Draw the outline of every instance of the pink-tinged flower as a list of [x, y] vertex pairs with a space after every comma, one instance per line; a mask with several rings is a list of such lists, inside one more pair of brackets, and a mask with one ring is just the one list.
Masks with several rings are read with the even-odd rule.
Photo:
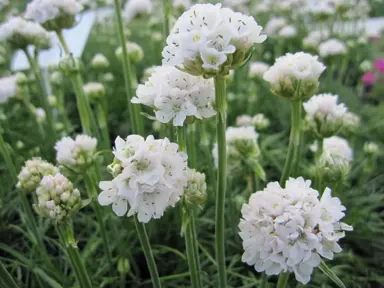
[[375, 67], [379, 72], [384, 74], [384, 59], [377, 59], [375, 62]]
[[373, 85], [376, 79], [375, 73], [374, 75], [372, 72], [368, 72], [363, 75], [362, 80], [365, 85]]

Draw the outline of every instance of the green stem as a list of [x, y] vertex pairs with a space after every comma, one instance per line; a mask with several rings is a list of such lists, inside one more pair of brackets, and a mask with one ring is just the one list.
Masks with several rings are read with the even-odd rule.
[[135, 224], [136, 228], [142, 248], [144, 253], [149, 271], [151, 276], [153, 288], [162, 288], [161, 283], [157, 269], [154, 259], [149, 240], [146, 231], [144, 224], [138, 222], [137, 218], [135, 216]]
[[19, 288], [19, 287], [12, 277], [9, 273], [4, 266], [0, 260], [0, 285], [2, 282], [4, 286], [8, 288]]
[[107, 118], [107, 113], [103, 107], [104, 106], [100, 103], [97, 103], [97, 108], [96, 106], [97, 112], [97, 117], [100, 129], [102, 134], [103, 142], [104, 143], [103, 146], [104, 149], [110, 149], [110, 141], [108, 125]]
[[216, 236], [215, 234], [216, 259], [218, 267], [219, 281], [218, 287], [223, 288], [227, 287], [226, 273], [224, 231], [225, 233], [225, 199], [227, 180], [227, 167], [226, 144], [226, 88], [225, 77], [219, 75], [215, 77], [215, 101], [217, 109], [217, 133], [218, 155], [218, 167], [217, 182], [216, 205]]
[[87, 271], [82, 261], [76, 241], [71, 228], [68, 222], [57, 223], [57, 230], [63, 245], [69, 257], [71, 264], [81, 288], [93, 288], [92, 283]]
[[61, 43], [62, 48], [63, 48], [66, 55], [70, 55], [71, 53], [69, 48], [63, 36], [62, 31], [63, 30], [58, 30], [60, 31], [56, 31], [56, 33], [60, 43]]
[[288, 153], [280, 181], [280, 185], [283, 187], [286, 181], [291, 175], [292, 169], [296, 161], [297, 165], [296, 159], [295, 159], [298, 153], [298, 149], [300, 144], [300, 134], [301, 108], [301, 100], [292, 100], [291, 103], [291, 129], [289, 142]]
[[2, 154], [8, 170], [10, 174], [13, 183], [14, 185], [17, 181], [17, 171], [14, 163], [10, 154], [6, 143], [3, 137], [1, 126], [0, 129], [0, 148], [1, 154]]
[[131, 102], [132, 96], [131, 92], [132, 90], [132, 85], [131, 81], [132, 77], [130, 75], [131, 71], [130, 66], [130, 61], [127, 50], [125, 37], [124, 30], [121, 13], [121, 6], [119, 0], [114, 0], [115, 13], [116, 17], [116, 21], [120, 42], [122, 49], [123, 70], [125, 86], [127, 100], [127, 104], [129, 112], [130, 121], [132, 126], [133, 133], [139, 133], [137, 128], [139, 127], [136, 121], [135, 113]]
[[[141, 109], [141, 105], [133, 105], [133, 109], [135, 120], [136, 126], [137, 124], [137, 134], [139, 134], [143, 136], [144, 134], [143, 118], [141, 114], [142, 110]], [[136, 95], [137, 84], [136, 67], [133, 65], [130, 66], [131, 71], [130, 75], [131, 79], [132, 92], [131, 96]]]
[[287, 284], [289, 277], [289, 273], [285, 273], [283, 272], [279, 275], [278, 282], [276, 288], [285, 288]]
[[170, 33], [170, 23], [169, 19], [171, 15], [172, 11], [172, 8], [169, 2], [169, 0], [162, 0], [163, 19], [163, 27], [164, 45], [166, 44], [166, 40], [167, 38]]
[[68, 117], [66, 108], [65, 107], [64, 91], [60, 88], [58, 88], [57, 91], [58, 109], [61, 115], [62, 120], [65, 128], [65, 131], [68, 133], [72, 131], [72, 125]]
[[189, 225], [191, 226], [190, 228], [192, 235], [192, 241], [194, 252], [194, 257], [197, 273], [197, 279], [199, 286], [199, 287], [203, 287], [201, 281], [201, 276], [200, 278], [201, 273], [201, 269], [199, 253], [198, 246], [197, 233], [195, 217], [195, 212], [193, 211], [191, 211], [190, 221]]
[[194, 124], [189, 125], [188, 138], [188, 157], [189, 167], [192, 168], [196, 168], [196, 145], [197, 147], [196, 138], [196, 123], [192, 123]]

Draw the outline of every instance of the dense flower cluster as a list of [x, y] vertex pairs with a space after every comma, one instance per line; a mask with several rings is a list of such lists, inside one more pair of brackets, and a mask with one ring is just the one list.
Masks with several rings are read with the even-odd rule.
[[333, 39], [328, 39], [327, 41], [323, 42], [319, 45], [319, 55], [323, 58], [328, 58], [328, 57], [344, 55], [347, 53], [347, 48], [344, 43], [340, 40], [332, 38]]
[[53, 165], [46, 161], [39, 158], [33, 158], [26, 161], [19, 174], [18, 179], [17, 188], [21, 189], [25, 191], [35, 191], [43, 177], [49, 175], [54, 175], [58, 173], [58, 169]]
[[268, 36], [276, 36], [280, 30], [281, 29], [288, 24], [284, 18], [277, 17], [279, 18], [271, 18], [268, 22], [265, 27], [265, 31]]
[[312, 31], [303, 39], [303, 43], [304, 47], [308, 48], [312, 48], [317, 50], [319, 45], [321, 42], [326, 40], [329, 36], [329, 32], [325, 30], [321, 31], [317, 30], [313, 31]]
[[242, 126], [246, 127], [251, 125], [252, 117], [248, 115], [241, 115], [236, 118], [236, 125], [242, 127]]
[[217, 113], [209, 106], [210, 101], [214, 99], [214, 93], [213, 82], [199, 77], [195, 77], [181, 71], [173, 67], [162, 66], [164, 67], [158, 67], [145, 83], [138, 86], [137, 92], [137, 98], [132, 99], [132, 103], [140, 103], [152, 107], [155, 111], [157, 120], [163, 123], [167, 123], [173, 119], [173, 126], [182, 126], [187, 117], [192, 116], [199, 119], [211, 117]]
[[[136, 43], [127, 41], [129, 42], [126, 42], [126, 47], [128, 56], [131, 62], [131, 63], [135, 64], [139, 62], [143, 59], [144, 55], [143, 49]], [[118, 61], [122, 61], [123, 57], [123, 51], [122, 47], [118, 47], [115, 52], [116, 57], [120, 60]]]
[[69, 137], [65, 137], [58, 141], [55, 146], [55, 150], [57, 151], [56, 159], [59, 164], [72, 170], [76, 171], [80, 171], [88, 167], [92, 163], [94, 154], [96, 151], [97, 141], [96, 139], [86, 135], [77, 135], [75, 139]]
[[305, 110], [307, 115], [306, 119], [308, 124], [310, 128], [318, 138], [324, 138], [329, 137], [335, 135], [342, 126], [344, 122], [344, 117], [347, 110], [344, 104], [337, 104], [338, 99], [338, 95], [326, 94], [321, 94], [311, 97], [307, 102], [303, 103], [304, 110]]
[[344, 114], [343, 121], [343, 125], [342, 129], [344, 133], [345, 132], [349, 134], [353, 134], [358, 133], [360, 125], [360, 117], [354, 113], [352, 112], [347, 112]]
[[130, 135], [125, 140], [119, 137], [116, 139], [114, 152], [115, 158], [113, 163], [108, 167], [114, 177], [113, 181], [106, 181], [100, 182], [100, 187], [103, 191], [99, 194], [98, 201], [103, 206], [112, 204], [112, 208], [116, 215], [121, 216], [126, 215], [130, 216], [137, 214], [138, 220], [144, 223], [148, 222], [151, 218], [157, 219], [162, 217], [164, 212], [168, 206], [174, 206], [180, 199], [187, 184], [188, 179], [185, 174], [187, 167], [187, 158], [186, 154], [178, 151], [178, 145], [170, 142], [167, 138], [155, 140], [153, 136], [149, 136], [145, 139], [138, 135]]
[[11, 98], [15, 96], [16, 95], [17, 87], [17, 76], [15, 75], [11, 76], [5, 77], [4, 78], [0, 78], [0, 104], [5, 103]]
[[62, 29], [67, 29], [73, 27], [75, 24], [75, 15], [82, 11], [83, 7], [78, 1], [74, 0], [34, 0], [29, 3], [26, 9], [25, 18], [33, 20], [39, 23], [46, 29], [52, 31], [59, 31]]
[[205, 203], [207, 196], [207, 187], [205, 174], [199, 172], [194, 169], [187, 169], [186, 175], [188, 180], [187, 185], [184, 190], [184, 196], [183, 194], [184, 204], [188, 207], [196, 207], [196, 205], [202, 205]]
[[153, 6], [152, 1], [148, 0], [129, 0], [124, 7], [123, 13], [124, 17], [127, 21], [130, 21], [136, 17], [143, 15], [149, 14], [152, 12]]
[[110, 66], [110, 64], [108, 60], [103, 54], [99, 53], [98, 53], [92, 58], [91, 63], [91, 67], [96, 70], [100, 71], [100, 70], [102, 71], [106, 69]]
[[248, 51], [254, 44], [263, 42], [267, 37], [261, 34], [262, 27], [257, 24], [253, 17], [234, 12], [227, 8], [221, 8], [221, 4], [196, 4], [183, 14], [177, 21], [170, 34], [167, 39], [167, 45], [162, 52], [164, 65], [177, 65], [181, 66], [189, 73], [193, 75], [202, 75], [209, 77], [219, 74], [228, 74], [230, 70], [244, 61]]
[[263, 114], [262, 113], [258, 113], [252, 117], [251, 123], [256, 129], [258, 131], [264, 130], [270, 126], [270, 120]]
[[51, 47], [51, 34], [38, 24], [24, 19], [20, 17], [12, 17], [6, 22], [0, 26], [0, 41], [5, 41], [11, 45], [15, 49], [25, 49], [29, 45], [33, 45], [41, 49], [45, 49]]
[[251, 195], [248, 204], [244, 204], [242, 210], [242, 218], [239, 226], [240, 230], [239, 234], [243, 241], [244, 254], [241, 259], [248, 264], [254, 266], [255, 270], [259, 272], [265, 271], [267, 275], [275, 275], [285, 272], [294, 272], [296, 280], [304, 284], [309, 282], [314, 267], [319, 265], [322, 257], [333, 260], [334, 254], [343, 251], [338, 244], [339, 239], [345, 236], [345, 231], [352, 231], [352, 227], [339, 221], [345, 216], [346, 208], [342, 205], [339, 199], [331, 196], [331, 190], [327, 187], [319, 200], [319, 192], [310, 187], [311, 182], [300, 177], [296, 179], [290, 178], [287, 182], [284, 189], [276, 182], [269, 183], [266, 188]]
[[48, 217], [56, 221], [60, 221], [67, 217], [71, 216], [75, 212], [80, 209], [82, 204], [79, 190], [73, 188], [73, 185], [66, 177], [59, 173], [56, 174], [44, 176], [41, 181], [36, 191], [37, 199], [37, 204], [34, 205], [36, 212], [42, 216]]
[[83, 90], [84, 92], [91, 101], [99, 101], [105, 94], [105, 89], [103, 84], [102, 83], [94, 82], [89, 82], [83, 86]]
[[258, 78], [262, 78], [264, 73], [268, 70], [270, 66], [267, 64], [263, 62], [252, 62], [251, 64], [250, 62], [249, 70], [248, 74], [249, 78], [253, 79]]
[[[303, 52], [299, 52], [294, 54], [288, 53], [284, 56], [277, 58], [275, 64], [268, 69], [264, 74], [264, 80], [270, 83], [271, 89], [273, 93], [279, 96], [291, 99], [307, 99], [313, 95], [319, 84], [319, 78], [321, 74], [325, 69], [325, 67], [322, 63], [318, 61], [318, 57]], [[295, 91], [299, 88], [299, 91]]]
[[281, 39], [282, 38], [286, 39], [295, 37], [297, 34], [297, 28], [293, 25], [286, 25], [288, 26], [284, 26], [279, 32], [278, 35]]

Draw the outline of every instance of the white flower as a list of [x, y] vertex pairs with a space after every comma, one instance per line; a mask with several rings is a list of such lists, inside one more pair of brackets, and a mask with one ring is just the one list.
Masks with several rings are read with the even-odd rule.
[[236, 125], [239, 126], [246, 126], [244, 127], [250, 126], [252, 119], [252, 117], [248, 115], [241, 115], [236, 118]]
[[333, 38], [321, 43], [319, 46], [319, 53], [322, 58], [324, 58], [332, 56], [337, 56], [344, 55], [347, 53], [347, 49], [344, 43], [340, 40]]
[[[126, 44], [126, 46], [127, 52], [131, 62], [134, 64], [139, 62], [143, 59], [144, 55], [143, 49], [136, 43], [127, 41]], [[116, 57], [121, 61], [122, 61], [123, 57], [123, 52], [122, 47], [118, 47], [115, 52]]]
[[51, 34], [38, 24], [24, 19], [20, 17], [12, 17], [6, 22], [0, 26], [0, 41], [5, 41], [9, 43], [13, 48], [20, 49], [25, 49], [29, 45], [34, 45], [40, 48], [49, 48], [51, 41]]
[[65, 137], [58, 141], [55, 146], [55, 149], [57, 153], [56, 158], [58, 164], [62, 165], [76, 171], [85, 169], [91, 164], [93, 160], [93, 156], [96, 151], [97, 141], [95, 138], [90, 137], [86, 135], [77, 135], [75, 140], [69, 137]]
[[335, 9], [333, 5], [331, 5], [330, 1], [316, 1], [318, 2], [314, 5], [310, 6], [309, 11], [312, 15], [316, 17], [320, 20], [323, 20], [335, 14]]
[[303, 40], [303, 45], [306, 47], [314, 48], [317, 50], [320, 43], [325, 40], [328, 39], [329, 35], [328, 31], [322, 30], [324, 31], [314, 30], [316, 31], [311, 31]]
[[257, 130], [264, 130], [269, 127], [270, 123], [270, 120], [267, 118], [266, 118], [264, 114], [260, 113], [258, 114], [256, 114], [252, 119], [251, 123], [256, 129]]
[[82, 12], [83, 7], [78, 1], [74, 0], [34, 0], [29, 3], [26, 9], [25, 18], [33, 20], [39, 23], [48, 30], [54, 30], [67, 29], [72, 27], [76, 23], [74, 18], [81, 10]]
[[99, 53], [98, 53], [92, 58], [91, 63], [92, 68], [99, 70], [103, 70], [109, 67], [110, 65], [109, 61], [108, 60], [103, 54]]
[[157, 120], [163, 123], [167, 123], [173, 119], [173, 126], [183, 126], [185, 120], [187, 116], [193, 116], [199, 119], [209, 118], [217, 113], [209, 106], [210, 101], [214, 99], [214, 90], [212, 80], [207, 80], [200, 77], [195, 77], [183, 72], [173, 67], [163, 66], [156, 69], [145, 83], [138, 86], [136, 93], [138, 97], [132, 99], [132, 103], [140, 103], [152, 107], [155, 111]]
[[149, 136], [146, 140], [138, 135], [129, 135], [126, 140], [118, 137], [115, 142], [116, 147], [114, 151], [115, 159], [109, 168], [115, 178], [109, 182], [101, 182], [99, 187], [103, 190], [99, 196], [99, 203], [102, 205], [108, 205], [112, 204], [114, 212], [119, 216], [125, 215], [130, 216], [137, 214], [138, 220], [144, 223], [148, 222], [152, 218], [157, 219], [162, 217], [164, 212], [168, 206], [173, 206], [179, 201], [182, 196], [188, 180], [185, 174], [187, 167], [187, 158], [185, 153], [178, 152], [178, 145], [170, 142], [167, 138], [163, 139], [155, 140], [153, 136]]
[[17, 188], [21, 189], [25, 191], [34, 191], [37, 187], [44, 176], [50, 175], [54, 175], [59, 172], [55, 166], [40, 158], [33, 158], [26, 161], [19, 174], [18, 179]]
[[379, 145], [373, 142], [365, 142], [364, 145], [363, 149], [365, 153], [369, 154], [374, 155], [378, 154], [379, 150]]
[[195, 207], [198, 205], [202, 205], [205, 203], [207, 196], [207, 187], [205, 174], [199, 172], [194, 169], [187, 168], [186, 174], [188, 181], [187, 185], [184, 190], [184, 194], [183, 196], [184, 202], [187, 207]]
[[16, 95], [16, 91], [17, 85], [16, 86], [17, 79], [16, 75], [12, 75], [14, 76], [3, 77], [5, 78], [0, 78], [0, 104], [5, 103], [11, 98], [15, 96]]
[[[171, 33], [167, 39], [167, 45], [163, 50], [163, 64], [183, 66], [185, 70], [194, 75], [199, 75], [203, 74], [210, 76], [220, 73], [228, 74], [228, 70], [233, 69], [233, 65], [237, 65], [243, 62], [246, 50], [256, 43], [261, 43], [266, 39], [266, 35], [260, 35], [262, 27], [257, 24], [253, 17], [234, 12], [227, 8], [221, 8], [221, 4], [196, 4], [183, 14], [176, 22]], [[233, 58], [228, 59], [228, 55], [233, 55]]]
[[[304, 52], [299, 52], [294, 54], [288, 53], [281, 57], [277, 58], [275, 64], [268, 69], [264, 74], [264, 80], [270, 83], [273, 92], [277, 95], [288, 98], [296, 98], [303, 99], [311, 97], [316, 90], [319, 84], [318, 80], [321, 74], [325, 70], [325, 66], [322, 63], [318, 61], [318, 57]], [[298, 94], [296, 90], [298, 85], [298, 81], [300, 81], [300, 90]]]
[[311, 182], [300, 177], [296, 179], [290, 178], [286, 183], [286, 187], [282, 188], [277, 182], [269, 183], [266, 188], [251, 195], [248, 204], [244, 204], [242, 208], [242, 218], [239, 225], [240, 230], [239, 234], [243, 241], [244, 254], [241, 261], [253, 266], [257, 272], [265, 271], [267, 275], [277, 275], [283, 272], [294, 272], [296, 280], [304, 284], [309, 282], [313, 269], [319, 265], [322, 257], [333, 260], [334, 254], [342, 251], [337, 241], [345, 236], [345, 231], [352, 231], [352, 227], [339, 221], [345, 216], [346, 209], [337, 197], [332, 197], [330, 189], [326, 188], [319, 201], [319, 192], [310, 187]]
[[337, 136], [335, 136], [328, 138], [324, 139], [323, 149], [323, 153], [329, 153], [334, 157], [338, 157], [350, 163], [353, 159], [353, 151], [346, 140], [342, 138]]
[[184, 11], [190, 8], [191, 4], [191, 1], [189, 0], [173, 0], [173, 6], [175, 9], [179, 9]]
[[291, 25], [286, 25], [288, 26], [285, 26], [279, 31], [278, 36], [282, 38], [292, 38], [296, 36], [297, 34], [297, 30], [295, 26]]
[[44, 109], [40, 107], [39, 107], [34, 110], [34, 111], [36, 118], [37, 122], [39, 123], [43, 123], [46, 119], [46, 113]]
[[34, 205], [37, 212], [42, 216], [48, 217], [54, 220], [59, 221], [70, 216], [75, 212], [81, 208], [81, 199], [79, 189], [74, 189], [72, 184], [66, 177], [59, 173], [56, 174], [44, 176], [41, 181], [36, 191], [37, 199], [37, 204]]
[[349, 132], [354, 133], [358, 132], [360, 124], [360, 117], [354, 113], [350, 112], [346, 112], [344, 115], [343, 120], [343, 129], [347, 130]]
[[261, 77], [259, 78], [263, 77], [263, 74], [268, 70], [270, 66], [267, 64], [263, 62], [254, 62], [250, 63], [248, 75], [250, 79]]
[[128, 21], [130, 21], [137, 16], [140, 15], [150, 14], [152, 12], [153, 6], [153, 5], [150, 0], [129, 0], [125, 5], [123, 12], [123, 14], [124, 18]]
[[265, 27], [265, 31], [268, 36], [276, 36], [280, 29], [287, 25], [286, 21], [284, 18], [280, 18], [279, 17], [275, 18], [271, 18], [268, 22]]
[[91, 99], [89, 100], [98, 101], [105, 95], [105, 89], [103, 84], [102, 83], [94, 82], [89, 82], [83, 86], [83, 90], [86, 95]]

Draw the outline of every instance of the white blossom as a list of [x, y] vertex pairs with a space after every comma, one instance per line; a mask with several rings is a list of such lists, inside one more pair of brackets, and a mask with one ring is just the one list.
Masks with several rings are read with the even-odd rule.
[[303, 40], [303, 44], [306, 48], [307, 47], [313, 48], [317, 50], [320, 43], [328, 39], [329, 35], [328, 31], [324, 30], [323, 31], [315, 30], [316, 31], [311, 31]]
[[145, 139], [138, 135], [130, 135], [124, 140], [119, 137], [116, 139], [114, 152], [115, 158], [114, 162], [109, 166], [109, 170], [113, 172], [114, 180], [100, 183], [101, 192], [98, 198], [99, 203], [104, 206], [112, 204], [113, 210], [117, 216], [121, 216], [125, 215], [130, 216], [137, 214], [138, 220], [144, 223], [148, 222], [152, 218], [157, 219], [162, 217], [167, 207], [175, 205], [183, 194], [188, 180], [185, 174], [187, 167], [187, 158], [186, 154], [178, 151], [178, 145], [170, 142], [167, 138], [155, 140], [153, 136], [149, 136]]
[[248, 75], [251, 79], [260, 77], [261, 78], [262, 78], [264, 73], [268, 70], [270, 66], [267, 64], [263, 62], [254, 62], [250, 63]]
[[236, 118], [236, 125], [242, 127], [240, 126], [244, 126], [247, 127], [251, 125], [252, 117], [248, 115], [241, 115]]
[[379, 153], [379, 145], [377, 143], [373, 142], [365, 142], [363, 148], [363, 149], [366, 154], [375, 155]]
[[339, 199], [331, 196], [331, 190], [327, 187], [319, 200], [319, 192], [310, 187], [311, 182], [300, 177], [296, 179], [291, 178], [287, 181], [284, 189], [276, 182], [269, 183], [266, 188], [251, 195], [248, 204], [244, 204], [242, 208], [242, 218], [239, 225], [240, 230], [239, 234], [243, 241], [244, 254], [241, 261], [253, 266], [257, 272], [265, 271], [267, 275], [277, 275], [283, 272], [294, 272], [296, 280], [304, 284], [309, 282], [313, 269], [319, 265], [322, 257], [328, 259], [333, 259], [335, 253], [343, 251], [337, 242], [346, 235], [344, 231], [352, 231], [352, 227], [339, 221], [345, 216], [346, 208], [342, 205]]
[[46, 119], [46, 113], [44, 109], [40, 107], [38, 107], [34, 109], [34, 112], [36, 117], [36, 121], [39, 123], [43, 123]]
[[0, 78], [0, 104], [5, 103], [11, 98], [15, 96], [16, 95], [17, 81], [17, 75], [13, 75], [11, 76]]
[[205, 203], [207, 196], [207, 187], [205, 174], [199, 172], [194, 169], [190, 169], [188, 168], [186, 172], [187, 180], [187, 185], [184, 189], [184, 193], [183, 197], [185, 205], [188, 207], [195, 207], [198, 205], [202, 205]]
[[[196, 4], [183, 14], [176, 22], [170, 34], [167, 39], [167, 45], [163, 50], [163, 64], [168, 65], [177, 65], [181, 66], [190, 73], [194, 75], [215, 75], [218, 73], [228, 74], [228, 70], [233, 69], [233, 65], [239, 64], [244, 60], [245, 54], [244, 52], [257, 43], [262, 43], [267, 37], [261, 34], [262, 27], [257, 24], [253, 17], [234, 12], [227, 8], [221, 8], [221, 4]], [[234, 55], [229, 59], [227, 56]]]
[[297, 34], [297, 28], [293, 25], [289, 25], [285, 26], [279, 31], [278, 36], [281, 38], [292, 38], [296, 36]]
[[332, 5], [331, 5], [330, 1], [316, 1], [318, 2], [314, 5], [310, 6], [309, 11], [309, 13], [316, 17], [320, 20], [323, 20], [335, 14], [335, 7]]
[[83, 90], [84, 92], [90, 100], [97, 101], [99, 101], [105, 94], [105, 89], [103, 84], [102, 83], [94, 82], [89, 82], [83, 86]]
[[260, 113], [258, 113], [252, 117], [251, 124], [255, 127], [257, 131], [262, 130], [264, 130], [270, 126], [270, 121], [264, 114]]
[[151, 14], [153, 7], [152, 1], [150, 0], [130, 0], [125, 4], [124, 8], [123, 13], [124, 18], [128, 21], [130, 21], [136, 17], [140, 15], [142, 15]]
[[354, 113], [352, 112], [346, 112], [343, 117], [343, 129], [348, 131], [349, 132], [354, 133], [358, 132], [360, 124], [360, 117]]
[[[134, 64], [139, 62], [143, 59], [144, 55], [143, 49], [136, 43], [127, 41], [126, 44], [127, 53], [130, 59], [130, 61]], [[117, 48], [115, 52], [116, 57], [121, 61], [122, 61], [123, 57], [123, 51], [121, 46]]]
[[92, 58], [91, 63], [92, 68], [99, 70], [103, 70], [108, 68], [110, 65], [109, 61], [108, 60], [103, 54], [99, 53], [98, 53]]
[[276, 36], [280, 30], [281, 29], [288, 24], [284, 18], [277, 17], [275, 18], [271, 18], [267, 23], [265, 27], [265, 31], [268, 36]]
[[321, 157], [326, 157], [330, 156], [333, 158], [337, 158], [341, 161], [350, 162], [353, 160], [353, 151], [346, 140], [342, 138], [337, 136], [335, 136], [324, 139], [323, 148], [323, 152]]
[[333, 39], [328, 39], [327, 41], [323, 42], [319, 45], [319, 55], [323, 58], [329, 57], [332, 56], [337, 56], [344, 55], [347, 53], [347, 49], [344, 43], [340, 40], [332, 38]]
[[97, 141], [96, 139], [86, 135], [77, 135], [75, 139], [68, 137], [64, 137], [56, 143], [55, 147], [56, 153], [56, 159], [59, 164], [76, 171], [84, 169], [92, 163], [94, 154], [96, 151]]
[[167, 123], [173, 120], [173, 126], [183, 126], [184, 122], [188, 116], [193, 116], [199, 119], [209, 118], [217, 113], [209, 106], [210, 101], [214, 99], [214, 90], [212, 80], [207, 80], [200, 77], [195, 77], [181, 71], [173, 67], [163, 66], [157, 68], [145, 83], [138, 86], [136, 93], [137, 97], [132, 99], [132, 103], [140, 103], [152, 107], [155, 111], [156, 119], [163, 123]]

